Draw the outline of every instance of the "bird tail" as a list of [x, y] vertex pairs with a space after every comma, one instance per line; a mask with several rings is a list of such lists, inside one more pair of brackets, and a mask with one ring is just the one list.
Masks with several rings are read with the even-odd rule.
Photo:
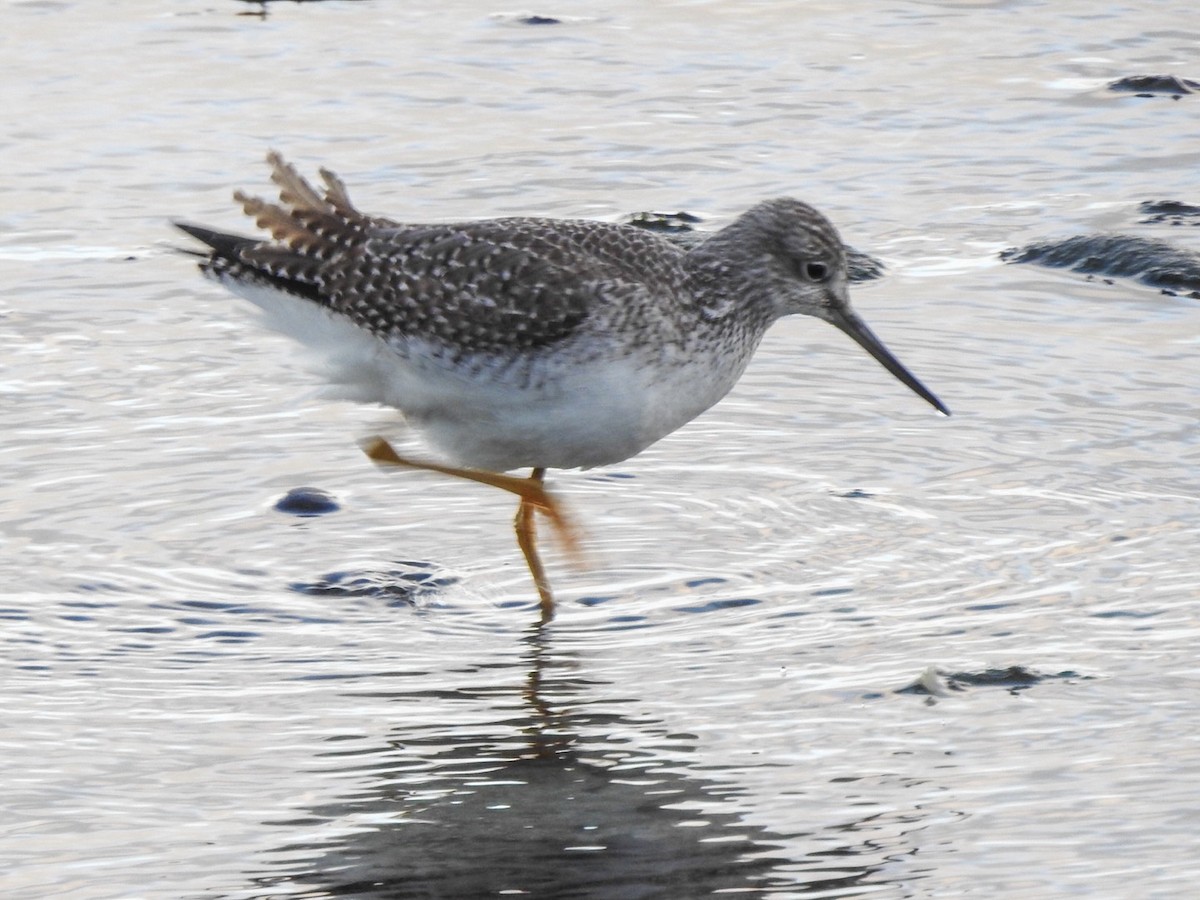
[[266, 156], [272, 170], [271, 179], [279, 188], [279, 204], [271, 203], [238, 191], [234, 195], [246, 214], [254, 218], [257, 225], [269, 232], [276, 241], [293, 251], [310, 258], [322, 259], [351, 245], [371, 223], [370, 219], [359, 212], [350, 200], [344, 184], [335, 174], [326, 169], [319, 170], [326, 189], [322, 196], [315, 188], [274, 150]]
[[208, 252], [186, 251], [202, 257], [201, 270], [218, 280], [243, 279], [272, 283], [281, 288], [317, 300], [321, 298], [322, 264], [362, 239], [376, 221], [359, 212], [350, 199], [344, 183], [331, 171], [320, 169], [325, 193], [320, 192], [276, 151], [267, 154], [272, 180], [279, 189], [279, 202], [274, 203], [236, 191], [234, 198], [259, 227], [267, 231], [273, 241], [216, 231], [206, 227], [178, 221], [172, 224], [208, 246]]

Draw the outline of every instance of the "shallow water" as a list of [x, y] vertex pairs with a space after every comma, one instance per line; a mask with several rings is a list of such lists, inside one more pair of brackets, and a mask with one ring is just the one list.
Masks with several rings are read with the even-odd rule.
[[[1188, 3], [1105, 7], [1087, 3], [632, 3], [537, 9], [564, 22], [532, 26], [467, 1], [419, 8], [373, 3], [254, 4], [10, 2], [0, 71], [10, 129], [0, 145], [0, 330], [4, 432], [0, 457], [0, 635], [6, 668], [0, 699], [0, 894], [14, 898], [552, 897], [687, 898], [734, 891], [770, 897], [1182, 897], [1200, 875], [1197, 616], [1200, 522], [1200, 302], [1127, 280], [1000, 263], [998, 251], [1043, 239], [1117, 230], [1200, 250], [1200, 230], [1139, 221], [1143, 200], [1198, 201], [1197, 98], [1109, 92], [1107, 82], [1139, 73], [1194, 77], [1199, 31]], [[588, 568], [579, 572], [549, 549], [562, 612], [548, 629], [534, 631], [535, 598], [510, 534], [511, 500], [479, 487], [372, 468], [355, 442], [378, 431], [420, 450], [392, 413], [321, 400], [300, 356], [173, 253], [172, 216], [244, 229], [228, 195], [235, 186], [266, 191], [265, 149], [280, 148], [305, 171], [334, 167], [364, 210], [416, 220], [525, 213], [616, 219], [638, 210], [691, 211], [713, 228], [764, 196], [798, 194], [831, 215], [848, 242], [886, 261], [887, 277], [855, 287], [856, 306], [899, 357], [955, 411], [941, 420], [829, 327], [801, 319], [777, 325], [735, 394], [696, 422], [621, 467], [552, 478], [587, 531]], [[301, 485], [328, 491], [340, 510], [308, 519], [275, 510], [277, 500]], [[1013, 668], [1036, 677], [972, 685], [948, 677]], [[934, 694], [899, 692], [926, 675]]]

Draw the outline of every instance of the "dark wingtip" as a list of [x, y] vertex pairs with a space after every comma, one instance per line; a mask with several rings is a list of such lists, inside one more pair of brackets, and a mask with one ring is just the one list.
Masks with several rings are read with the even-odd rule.
[[[178, 220], [172, 220], [171, 224], [185, 233], [205, 244], [215, 256], [233, 258], [244, 247], [258, 243], [257, 239], [229, 233], [221, 232], [202, 226]], [[197, 251], [186, 251], [194, 253]]]

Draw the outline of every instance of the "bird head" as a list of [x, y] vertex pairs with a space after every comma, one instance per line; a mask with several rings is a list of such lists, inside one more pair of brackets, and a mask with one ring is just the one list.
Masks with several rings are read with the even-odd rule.
[[941, 413], [950, 415], [943, 403], [904, 367], [850, 306], [846, 249], [837, 231], [829, 220], [810, 205], [788, 197], [759, 203], [722, 231], [713, 249], [727, 254], [756, 287], [755, 293], [769, 305], [771, 319], [793, 314], [809, 315], [829, 322], [856, 342], [894, 376]]

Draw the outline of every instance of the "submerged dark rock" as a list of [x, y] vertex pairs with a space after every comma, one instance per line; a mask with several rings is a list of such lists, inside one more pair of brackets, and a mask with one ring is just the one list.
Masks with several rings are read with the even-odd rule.
[[1108, 84], [1109, 90], [1136, 94], [1143, 97], [1150, 97], [1164, 95], [1178, 99], [1184, 95], [1200, 92], [1200, 82], [1171, 75], [1136, 75], [1119, 79]]
[[885, 267], [882, 262], [866, 253], [851, 247], [846, 247], [849, 279], [852, 283], [876, 279], [883, 276]]
[[313, 517], [338, 511], [340, 506], [331, 494], [319, 489], [308, 487], [299, 487], [291, 490], [283, 497], [277, 501], [274, 508], [278, 511], [301, 517]]
[[332, 598], [353, 599], [362, 598], [383, 600], [389, 605], [412, 606], [425, 594], [435, 593], [456, 582], [457, 578], [447, 575], [438, 575], [435, 565], [424, 561], [403, 561], [395, 563], [396, 568], [386, 571], [340, 571], [327, 574], [315, 582], [297, 582], [290, 585], [290, 589], [298, 593]]
[[1000, 255], [1003, 260], [1013, 263], [1031, 263], [1089, 274], [1120, 278], [1133, 278], [1147, 285], [1171, 292], [1188, 292], [1200, 299], [1200, 254], [1180, 249], [1163, 241], [1121, 234], [1109, 235], [1080, 235], [1063, 240], [1039, 242], [1024, 247], [1005, 250]]
[[632, 215], [627, 219], [627, 223], [648, 230], [665, 234], [691, 233], [695, 231], [694, 226], [700, 223], [702, 219], [696, 215], [681, 211], [674, 213], [642, 212]]
[[1000, 669], [990, 669], [974, 672], [948, 672], [931, 667], [910, 685], [896, 690], [895, 693], [934, 696], [945, 696], [953, 691], [964, 691], [973, 687], [999, 687], [1007, 690], [1013, 695], [1049, 680], [1072, 681], [1082, 678], [1077, 672], [1064, 671], [1053, 674], [1044, 674], [1019, 665]]
[[1177, 201], [1164, 200], [1160, 201], [1144, 201], [1139, 206], [1139, 211], [1148, 216], [1140, 224], [1147, 224], [1168, 223], [1172, 225], [1200, 225], [1200, 207]]

